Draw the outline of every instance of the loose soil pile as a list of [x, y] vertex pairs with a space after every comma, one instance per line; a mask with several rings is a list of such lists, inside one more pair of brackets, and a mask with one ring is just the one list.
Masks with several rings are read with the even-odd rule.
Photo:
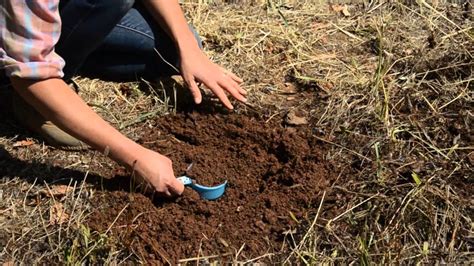
[[335, 177], [331, 172], [331, 165], [324, 161], [320, 146], [306, 127], [284, 127], [278, 122], [266, 122], [260, 119], [236, 114], [225, 115], [192, 113], [159, 118], [151, 128], [143, 128], [145, 135], [139, 142], [172, 158], [176, 174], [183, 174], [189, 164], [193, 162], [193, 168], [187, 173], [203, 185], [216, 185], [228, 179], [229, 185], [224, 196], [216, 201], [203, 201], [197, 193], [187, 188], [183, 196], [171, 202], [157, 202], [138, 193], [131, 193], [124, 191], [102, 191], [95, 197], [94, 204], [97, 211], [89, 219], [89, 227], [103, 233], [118, 218], [110, 231], [124, 246], [145, 259], [173, 262], [186, 258], [224, 254], [235, 256], [240, 250], [239, 259], [247, 259], [266, 254], [289, 250], [284, 240], [291, 232], [296, 239], [301, 232], [294, 230], [299, 224], [314, 218], [314, 211], [319, 203], [323, 190], [327, 189]]

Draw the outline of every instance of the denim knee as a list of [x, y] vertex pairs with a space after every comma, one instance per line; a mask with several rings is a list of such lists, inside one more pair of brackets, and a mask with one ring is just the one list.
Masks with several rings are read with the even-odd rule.
[[116, 12], [119, 17], [121, 17], [125, 15], [133, 6], [135, 4], [135, 0], [105, 0], [99, 1], [95, 0], [94, 6], [96, 7], [100, 7], [101, 10], [104, 10], [108, 12]]
[[135, 3], [135, 0], [114, 0], [109, 2], [112, 2], [114, 6], [118, 4], [116, 3], [119, 3], [120, 10], [125, 14], [132, 8]]
[[202, 40], [199, 34], [195, 28], [193, 26], [189, 25], [189, 27], [194, 36], [194, 37], [196, 40], [200, 48], [203, 49], [203, 45]]

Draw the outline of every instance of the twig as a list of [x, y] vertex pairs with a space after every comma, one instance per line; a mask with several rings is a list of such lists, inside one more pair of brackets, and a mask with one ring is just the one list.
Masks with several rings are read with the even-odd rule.
[[118, 214], [115, 218], [114, 220], [110, 225], [104, 234], [107, 235], [110, 230], [111, 230], [113, 226], [121, 215], [129, 205], [129, 204], [128, 202]]
[[212, 259], [214, 258], [218, 258], [223, 257], [230, 256], [233, 254], [230, 252], [228, 253], [226, 253], [218, 255], [213, 255], [207, 256], [197, 257], [182, 259], [178, 260], [179, 263], [183, 263], [195, 261], [198, 262], [202, 260]]
[[161, 110], [154, 110], [156, 111], [149, 112], [141, 115], [135, 119], [124, 123], [118, 128], [121, 130], [136, 124], [139, 123], [140, 123], [148, 119], [149, 118], [154, 116], [161, 112]]
[[332, 25], [343, 33], [347, 35], [347, 36], [362, 42], [363, 40], [357, 36], [345, 30], [332, 22], [330, 22]]
[[327, 223], [326, 227], [329, 228], [331, 223], [336, 221], [351, 211], [358, 207], [367, 202], [373, 198], [379, 195], [379, 193], [376, 194], [366, 199], [358, 204], [347, 210], [341, 214], [334, 218], [329, 220]]
[[334, 145], [352, 153], [370, 162], [372, 162], [373, 161], [369, 158], [357, 152], [347, 148], [339, 144], [332, 142], [328, 140], [326, 140], [315, 135], [313, 135], [313, 137], [319, 140], [327, 143], [330, 144]]

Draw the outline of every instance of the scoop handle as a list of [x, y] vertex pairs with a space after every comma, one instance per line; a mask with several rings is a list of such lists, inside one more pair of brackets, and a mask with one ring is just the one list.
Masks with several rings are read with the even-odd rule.
[[193, 180], [190, 178], [186, 176], [183, 176], [176, 178], [184, 184], [182, 185], [189, 186], [193, 184]]

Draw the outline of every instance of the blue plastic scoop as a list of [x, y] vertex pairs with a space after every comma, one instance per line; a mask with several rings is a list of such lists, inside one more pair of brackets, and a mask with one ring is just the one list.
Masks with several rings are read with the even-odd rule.
[[207, 200], [215, 200], [221, 197], [224, 193], [226, 188], [227, 182], [226, 180], [224, 183], [217, 186], [209, 187], [200, 185], [195, 183], [195, 181], [189, 177], [185, 176], [180, 176], [182, 177], [178, 177], [178, 180], [182, 182], [185, 186], [188, 186], [197, 192], [203, 198]]

